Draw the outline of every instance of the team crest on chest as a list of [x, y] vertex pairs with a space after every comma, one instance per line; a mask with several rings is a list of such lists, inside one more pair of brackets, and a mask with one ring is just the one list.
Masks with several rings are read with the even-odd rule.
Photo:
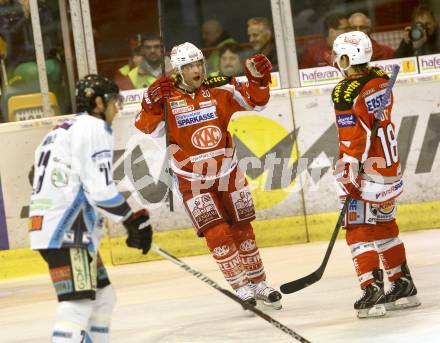
[[194, 132], [191, 138], [191, 141], [194, 147], [204, 150], [213, 148], [217, 146], [220, 142], [222, 138], [222, 133], [219, 127], [212, 125], [200, 128]]

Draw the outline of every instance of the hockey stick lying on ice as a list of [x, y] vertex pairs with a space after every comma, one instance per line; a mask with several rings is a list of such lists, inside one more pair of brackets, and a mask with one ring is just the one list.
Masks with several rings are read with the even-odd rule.
[[162, 249], [153, 243], [151, 246], [152, 250], [166, 259], [172, 262], [196, 277], [222, 293], [231, 299], [238, 303], [244, 308], [252, 312], [261, 318], [265, 320], [277, 328], [294, 338], [300, 342], [307, 343], [311, 343], [309, 341], [291, 329], [276, 320], [267, 314], [252, 306], [241, 300], [240, 298], [230, 291], [223, 288], [213, 280], [207, 276], [200, 272], [195, 270], [186, 264], [181, 260]]
[[[309, 286], [320, 280], [324, 272], [336, 240], [351, 199], [347, 197], [342, 208], [323, 260], [319, 268], [312, 273], [299, 279], [281, 285], [280, 289], [282, 293], [287, 294], [293, 293]], [[384, 110], [389, 98], [400, 68], [398, 65], [394, 65], [392, 74], [390, 78], [383, 98], [379, 109], [374, 120], [370, 141], [371, 143], [376, 136], [380, 121], [380, 119], [383, 115]], [[364, 167], [362, 163], [359, 170], [360, 174], [364, 172]]]

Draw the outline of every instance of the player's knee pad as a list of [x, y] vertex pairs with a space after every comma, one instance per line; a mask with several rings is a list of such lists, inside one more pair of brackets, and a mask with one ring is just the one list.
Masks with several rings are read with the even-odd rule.
[[111, 284], [107, 286], [97, 290], [96, 299], [93, 303], [93, 310], [92, 315], [90, 319], [88, 331], [93, 343], [109, 343], [109, 334], [111, 318], [112, 312], [115, 306], [117, 298], [116, 293]]
[[394, 221], [394, 219], [390, 221], [385, 221], [377, 222], [375, 230], [375, 240], [384, 240], [399, 236], [399, 231], [398, 226], [395, 219]]
[[235, 244], [241, 254], [246, 254], [254, 252], [258, 249], [256, 245], [255, 236], [251, 223], [237, 223], [232, 226], [231, 231], [233, 235]]
[[211, 252], [215, 253], [214, 250], [219, 247], [228, 246], [230, 250], [234, 250], [235, 245], [234, 244], [233, 234], [232, 234], [230, 225], [226, 223], [220, 223], [215, 225], [204, 231], [204, 236], [206, 240], [208, 247]]
[[55, 325], [52, 337], [52, 343], [63, 343], [67, 342], [72, 343], [79, 343], [85, 341], [87, 326], [93, 310], [92, 300], [86, 299], [81, 300], [63, 301], [58, 303], [58, 307], [56, 313]]
[[346, 241], [349, 246], [353, 245], [354, 244], [362, 242], [373, 242], [375, 239], [375, 226], [369, 225], [351, 225], [347, 227], [346, 228]]
[[116, 293], [112, 285], [107, 286], [97, 290], [96, 299], [93, 303], [93, 309], [92, 313], [91, 320], [95, 322], [109, 323], [111, 319], [111, 314], [115, 306], [117, 300]]

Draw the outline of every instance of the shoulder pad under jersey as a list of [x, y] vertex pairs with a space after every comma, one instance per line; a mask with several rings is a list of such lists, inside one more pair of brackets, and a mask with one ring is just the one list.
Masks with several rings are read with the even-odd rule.
[[210, 87], [217, 87], [222, 86], [229, 83], [232, 78], [231, 77], [221, 76], [214, 76], [206, 79], [205, 80], [203, 83], [205, 86]]
[[348, 110], [352, 108], [354, 100], [360, 92], [362, 88], [363, 83], [360, 82], [360, 80], [352, 80], [344, 79], [338, 83], [335, 87], [332, 92], [332, 100], [334, 104], [335, 109], [340, 110]]
[[371, 70], [370, 77], [367, 79], [371, 80], [369, 79], [377, 77], [383, 78], [388, 80], [389, 78], [389, 77], [386, 73], [386, 72], [379, 68], [375, 67], [371, 67], [370, 70]]

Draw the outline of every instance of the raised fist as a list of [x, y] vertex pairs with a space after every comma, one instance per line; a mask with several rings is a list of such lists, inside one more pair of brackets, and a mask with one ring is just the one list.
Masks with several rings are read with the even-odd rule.
[[152, 103], [161, 103], [165, 101], [165, 99], [170, 97], [174, 88], [174, 80], [171, 78], [166, 76], [162, 76], [153, 83], [149, 87], [147, 91], [148, 97]]
[[272, 64], [266, 56], [261, 54], [258, 54], [253, 56], [245, 61], [245, 73], [249, 81], [254, 83], [260, 86], [268, 86], [271, 81], [271, 76]]

